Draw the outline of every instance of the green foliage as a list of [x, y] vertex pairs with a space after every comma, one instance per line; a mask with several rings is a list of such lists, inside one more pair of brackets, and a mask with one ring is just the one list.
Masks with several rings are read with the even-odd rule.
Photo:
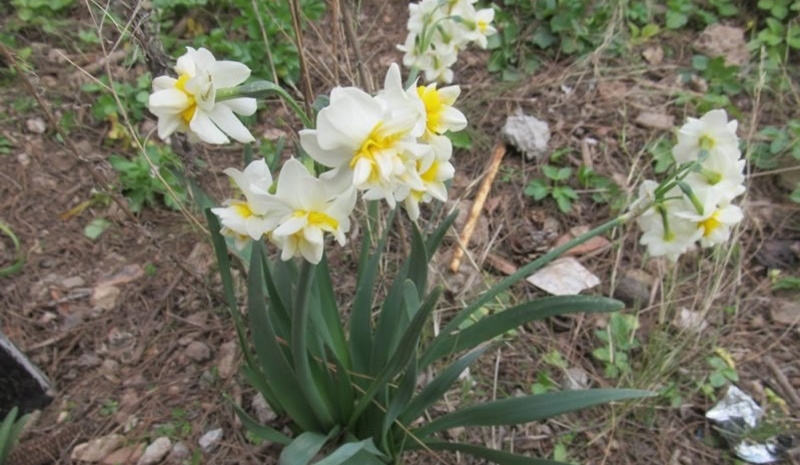
[[[276, 412], [290, 417], [295, 433], [293, 439], [266, 425], [260, 425], [237, 405], [235, 410], [254, 437], [286, 445], [279, 460], [282, 465], [304, 465], [310, 463], [318, 451], [326, 454], [316, 465], [395, 463], [404, 451], [422, 448], [459, 450], [499, 464], [554, 464], [558, 462], [529, 458], [477, 446], [437, 440], [438, 432], [455, 427], [526, 423], [612, 401], [640, 397], [648, 393], [630, 390], [593, 390], [557, 392], [505, 399], [468, 406], [427, 422], [425, 414], [458, 381], [458, 376], [486, 350], [493, 339], [523, 324], [551, 316], [580, 312], [608, 312], [620, 309], [620, 302], [593, 296], [566, 296], [537, 299], [488, 315], [463, 328], [463, 323], [488, 303], [496, 300], [507, 288], [556, 256], [546, 257], [495, 286], [458, 313], [436, 337], [424, 342], [421, 336], [441, 294], [441, 288], [427, 289], [429, 262], [455, 218], [455, 212], [426, 237], [412, 224], [410, 254], [385, 286], [386, 295], [376, 300], [376, 289], [384, 287], [379, 271], [390, 228], [374, 239], [372, 229], [366, 227], [357, 269], [356, 291], [348, 310], [349, 325], [343, 323], [326, 258], [316, 265], [269, 259], [264, 242], [253, 243], [249, 259], [247, 286], [247, 327], [238, 309], [226, 241], [219, 233], [219, 220], [207, 210], [226, 298], [244, 354], [244, 373], [253, 386], [257, 388]], [[418, 374], [436, 362], [438, 375], [421, 390], [417, 389]], [[395, 217], [392, 213], [386, 223], [392, 225]]]
[[[783, 127], [767, 126], [759, 130], [757, 134], [757, 142], [752, 147], [750, 158], [755, 166], [762, 169], [770, 169], [800, 166], [800, 119], [789, 119]], [[794, 203], [800, 203], [800, 185], [799, 183], [789, 197]]]
[[[178, 210], [187, 197], [187, 191], [176, 172], [183, 170], [180, 161], [174, 153], [166, 146], [160, 146], [153, 144], [148, 144], [146, 148], [148, 157], [152, 163], [152, 167], [145, 156], [141, 154], [136, 155], [132, 160], [116, 155], [110, 155], [109, 161], [113, 168], [118, 172], [123, 194], [128, 198], [130, 211], [139, 212], [145, 205], [156, 206], [162, 201], [169, 208]], [[165, 182], [162, 182], [155, 174], [156, 169]], [[169, 192], [170, 188], [177, 198], [173, 198]]]
[[60, 21], [58, 20], [63, 17], [76, 2], [75, 0], [11, 0], [11, 5], [15, 12], [19, 23], [12, 21], [10, 25], [12, 30], [16, 30], [22, 27], [31, 26], [40, 27], [46, 32], [52, 34], [58, 33]]
[[708, 25], [716, 23], [723, 18], [736, 16], [739, 12], [737, 5], [733, 0], [712, 0], [708, 2], [697, 2], [693, 0], [668, 0], [666, 3], [666, 10], [664, 14], [664, 26], [668, 29], [677, 30], [690, 25], [699, 30]]
[[703, 381], [699, 383], [700, 390], [710, 399], [715, 399], [714, 391], [725, 386], [730, 382], [739, 382], [738, 373], [728, 362], [718, 355], [712, 355], [707, 358], [706, 361], [711, 370], [707, 378]]
[[540, 56], [579, 56], [593, 51], [602, 41], [613, 11], [612, 2], [596, 2], [589, 0], [548, 0], [533, 2], [525, 0], [506, 0], [500, 3], [500, 8], [495, 17], [495, 23], [500, 33], [489, 38], [489, 48], [493, 51], [488, 65], [491, 72], [502, 72], [504, 80], [513, 80], [519, 78], [522, 73], [531, 73], [539, 67]]
[[545, 178], [537, 178], [530, 181], [524, 192], [527, 195], [538, 201], [542, 200], [549, 196], [555, 200], [560, 210], [565, 213], [571, 212], [572, 206], [572, 202], [579, 198], [575, 190], [566, 184], [572, 175], [572, 168], [568, 167], [556, 167], [549, 165], [542, 165], [542, 172]]
[[605, 375], [610, 378], [617, 378], [624, 374], [630, 373], [631, 369], [629, 357], [631, 350], [639, 347], [639, 343], [635, 336], [636, 331], [639, 326], [638, 318], [634, 315], [628, 315], [616, 313], [611, 315], [608, 326], [604, 329], [595, 331], [596, 337], [606, 344], [596, 349], [592, 353], [595, 358], [605, 364]]
[[[152, 79], [150, 73], [145, 73], [138, 76], [133, 83], [122, 81], [114, 81], [111, 86], [107, 76], [102, 76], [99, 83], [94, 82], [83, 85], [80, 90], [89, 94], [96, 94], [97, 97], [92, 107], [92, 114], [96, 121], [118, 121], [120, 116], [120, 110], [114, 97], [114, 92], [119, 98], [121, 103], [129, 118], [134, 121], [140, 121], [145, 118], [149, 94], [151, 93]], [[113, 93], [109, 90], [113, 88]]]
[[16, 444], [19, 436], [29, 418], [28, 414], [18, 418], [18, 410], [15, 406], [6, 416], [0, 424], [0, 465], [5, 464], [9, 456]]
[[[207, 48], [217, 56], [247, 64], [252, 70], [254, 75], [280, 79], [289, 82], [296, 82], [299, 74], [298, 54], [293, 42], [292, 23], [289, 2], [275, 2], [243, 0], [155, 0], [154, 4], [161, 22], [161, 30], [170, 32], [177, 22], [188, 18], [186, 35], [179, 38], [164, 33], [160, 38], [168, 52], [175, 55], [183, 55], [186, 46]], [[321, 18], [325, 10], [325, 2], [321, 0], [300, 0], [304, 19], [311, 21]]]

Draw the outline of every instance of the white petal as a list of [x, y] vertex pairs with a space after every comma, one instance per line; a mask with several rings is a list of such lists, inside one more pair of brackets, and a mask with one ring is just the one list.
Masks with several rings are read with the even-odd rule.
[[168, 113], [177, 114], [189, 107], [189, 101], [187, 95], [179, 90], [174, 88], [156, 91], [148, 97], [148, 107], [153, 114]]
[[229, 142], [228, 138], [211, 120], [208, 114], [197, 110], [189, 126], [193, 133], [199, 138], [205, 142], [213, 144], [224, 144]]
[[174, 88], [177, 80], [171, 77], [167, 76], [159, 76], [153, 80], [153, 90], [156, 91], [167, 89]]
[[301, 146], [309, 155], [313, 159], [324, 166], [334, 168], [346, 165], [352, 156], [347, 150], [337, 149], [324, 149], [318, 144], [317, 130], [311, 129], [304, 129], [299, 132]]
[[210, 119], [224, 132], [234, 139], [242, 143], [246, 143], [255, 141], [252, 135], [238, 118], [234, 114], [231, 108], [225, 105], [225, 101], [215, 105], [209, 115]]
[[180, 116], [163, 115], [158, 118], [158, 136], [163, 140], [169, 137], [170, 135], [184, 126], [184, 122]]
[[306, 227], [307, 223], [308, 224], [306, 216], [298, 216], [292, 215], [285, 221], [281, 223], [278, 227], [274, 229], [273, 234], [277, 236], [289, 236], [294, 234]]
[[249, 116], [255, 113], [257, 109], [257, 102], [255, 98], [243, 97], [223, 101], [216, 104], [224, 104], [232, 109], [235, 113], [246, 116]]
[[251, 72], [250, 68], [241, 63], [233, 61], [217, 61], [210, 70], [214, 81], [217, 88], [235, 87], [245, 81], [250, 76]]

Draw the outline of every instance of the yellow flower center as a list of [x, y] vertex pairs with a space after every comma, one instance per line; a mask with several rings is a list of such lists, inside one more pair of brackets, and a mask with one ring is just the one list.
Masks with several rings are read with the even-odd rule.
[[306, 216], [309, 225], [317, 227], [325, 231], [334, 231], [338, 228], [339, 222], [335, 219], [323, 212], [313, 211], [296, 210], [293, 215], [296, 217], [301, 217]]
[[245, 219], [246, 219], [254, 215], [254, 214], [247, 203], [243, 201], [231, 201], [231, 207], [237, 215]]
[[421, 179], [427, 184], [435, 182], [437, 173], [439, 169], [440, 162], [436, 159], [425, 172], [420, 175]]
[[477, 20], [477, 29], [480, 33], [485, 35], [486, 32], [488, 27], [488, 22], [487, 22], [483, 20], [479, 20], [478, 22]]
[[185, 94], [188, 100], [189, 105], [181, 113], [181, 117], [186, 125], [188, 125], [192, 119], [196, 111], [197, 105], [194, 95], [185, 89], [186, 84], [191, 77], [188, 75], [184, 74], [180, 76], [175, 84], [175, 88], [179, 90]]
[[699, 223], [699, 226], [704, 229], [703, 236], [707, 237], [715, 231], [719, 227], [723, 224], [719, 219], [719, 211], [716, 211], [707, 219]]
[[698, 143], [701, 150], [705, 150], [709, 151], [715, 147], [716, 142], [710, 135], [704, 134], [699, 138]]
[[373, 182], [377, 180], [378, 175], [376, 157], [382, 152], [390, 149], [396, 145], [399, 140], [403, 137], [403, 133], [391, 134], [386, 134], [383, 128], [383, 122], [380, 122], [375, 125], [370, 133], [355, 153], [352, 158], [349, 165], [352, 170], [361, 159], [369, 161], [371, 167], [369, 179]]
[[432, 133], [437, 134], [444, 132], [440, 129], [441, 121], [445, 106], [438, 91], [433, 87], [429, 88], [426, 86], [418, 86], [417, 91], [425, 106], [427, 117], [427, 130]]

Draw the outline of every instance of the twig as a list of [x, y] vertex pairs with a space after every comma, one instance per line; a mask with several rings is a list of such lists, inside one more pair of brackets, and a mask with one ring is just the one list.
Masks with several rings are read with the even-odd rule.
[[473, 203], [470, 214], [460, 237], [461, 246], [455, 250], [450, 266], [451, 272], [456, 272], [459, 268], [464, 251], [468, 245], [484, 204], [491, 188], [492, 183], [499, 169], [500, 164], [506, 152], [506, 147], [504, 143], [500, 142], [495, 146], [492, 157], [490, 161], [486, 175], [481, 185]]
[[770, 370], [778, 383], [781, 387], [785, 394], [791, 400], [795, 407], [800, 408], [800, 397], [773, 358], [769, 355], [765, 355], [763, 358], [764, 362]]
[[340, 1], [342, 15], [346, 37], [352, 48], [356, 58], [356, 65], [361, 83], [362, 87], [369, 93], [373, 93], [372, 84], [371, 80], [368, 79], [358, 39], [356, 35], [351, 14], [346, 1]]
[[295, 43], [298, 53], [299, 71], [302, 82], [302, 91], [304, 98], [305, 111], [307, 115], [313, 115], [312, 109], [313, 97], [313, 93], [305, 54], [305, 50], [303, 42], [302, 20], [301, 16], [302, 12], [299, 4], [299, 0], [290, 0], [290, 8], [292, 19], [292, 23], [295, 35]]

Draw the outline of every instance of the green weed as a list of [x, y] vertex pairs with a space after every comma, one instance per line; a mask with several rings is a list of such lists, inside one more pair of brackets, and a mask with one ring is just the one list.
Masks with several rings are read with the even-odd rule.
[[[156, 206], [163, 202], [169, 208], [176, 210], [180, 209], [180, 204], [187, 199], [187, 189], [180, 181], [175, 171], [183, 171], [178, 157], [167, 147], [151, 144], [145, 149], [154, 167], [153, 169], [145, 156], [140, 154], [129, 160], [129, 159], [116, 155], [110, 155], [109, 161], [114, 169], [118, 172], [123, 193], [129, 201], [129, 208], [135, 213], [139, 212], [146, 205]], [[166, 185], [154, 174], [154, 169], [158, 170]], [[175, 195], [177, 199], [170, 194], [170, 188]]]

